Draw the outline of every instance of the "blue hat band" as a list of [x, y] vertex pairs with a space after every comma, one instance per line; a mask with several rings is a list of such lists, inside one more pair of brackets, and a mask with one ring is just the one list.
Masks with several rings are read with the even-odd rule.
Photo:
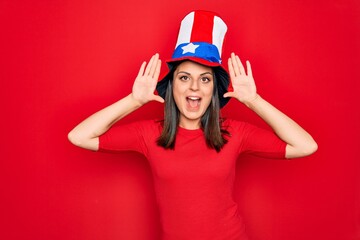
[[221, 60], [218, 49], [215, 45], [204, 42], [193, 42], [191, 43], [183, 43], [179, 45], [178, 46], [175, 50], [172, 56], [173, 60], [174, 58], [193, 57], [200, 58], [210, 62], [217, 63], [221, 64]]

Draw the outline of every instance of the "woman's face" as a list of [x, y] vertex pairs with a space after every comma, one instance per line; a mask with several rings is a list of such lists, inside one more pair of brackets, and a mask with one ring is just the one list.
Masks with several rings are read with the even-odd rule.
[[173, 80], [173, 94], [175, 102], [180, 112], [180, 126], [187, 129], [196, 129], [200, 127], [200, 122], [201, 118], [207, 109], [211, 101], [214, 87], [214, 80], [212, 68], [190, 61], [185, 61], [179, 65], [174, 73]]

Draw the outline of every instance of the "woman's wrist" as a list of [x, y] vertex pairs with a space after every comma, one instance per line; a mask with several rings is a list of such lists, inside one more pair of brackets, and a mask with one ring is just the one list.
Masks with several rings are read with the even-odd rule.
[[257, 94], [252, 98], [248, 100], [244, 101], [243, 100], [243, 104], [245, 104], [248, 108], [253, 109], [260, 100], [262, 99], [260, 95], [258, 94]]
[[129, 96], [135, 107], [138, 107], [136, 108], [143, 106], [145, 103], [135, 97], [133, 93], [129, 94]]

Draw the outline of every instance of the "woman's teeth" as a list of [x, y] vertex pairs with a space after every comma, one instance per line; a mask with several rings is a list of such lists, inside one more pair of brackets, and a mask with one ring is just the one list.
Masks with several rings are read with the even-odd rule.
[[200, 98], [198, 97], [187, 97], [188, 99], [193, 100], [200, 100]]
[[187, 97], [187, 99], [191, 107], [193, 108], [197, 107], [200, 103], [201, 98], [199, 97]]

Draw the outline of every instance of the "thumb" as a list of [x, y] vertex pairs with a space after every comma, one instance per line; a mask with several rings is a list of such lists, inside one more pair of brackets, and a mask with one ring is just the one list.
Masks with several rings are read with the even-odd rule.
[[152, 100], [162, 103], [164, 103], [165, 102], [163, 98], [157, 95], [154, 95], [153, 99]]
[[231, 97], [235, 97], [235, 93], [233, 92], [228, 92], [223, 95], [224, 98]]

